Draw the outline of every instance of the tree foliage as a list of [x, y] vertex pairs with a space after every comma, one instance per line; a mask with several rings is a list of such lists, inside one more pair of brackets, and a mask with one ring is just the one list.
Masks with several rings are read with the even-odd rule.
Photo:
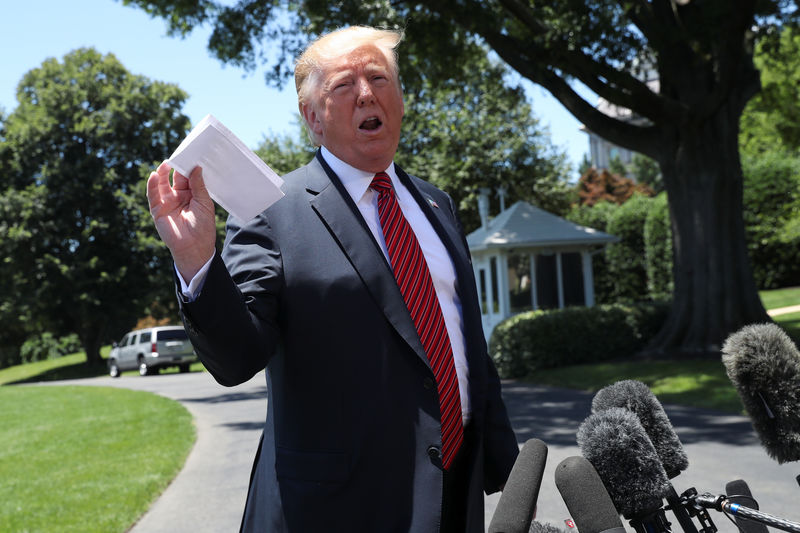
[[646, 185], [636, 183], [631, 179], [605, 169], [601, 170], [592, 167], [579, 178], [577, 188], [580, 205], [592, 206], [599, 202], [611, 202], [619, 205], [624, 203], [636, 193], [651, 196], [655, 193]]
[[[321, 0], [241, 0], [233, 6], [210, 0], [195, 2], [179, 0], [127, 0], [168, 21], [172, 30], [184, 32], [199, 24], [209, 24], [215, 29], [208, 46], [225, 61], [252, 66], [261, 61], [266, 43], [272, 43], [281, 53], [270, 74], [276, 80], [290, 68], [287, 61], [303, 43], [303, 36], [347, 24], [361, 23], [405, 27], [409, 36], [403, 51], [417, 61], [418, 71], [406, 72], [405, 83], [416, 88], [423, 79], [446, 80], [458, 73], [458, 66], [471, 63], [478, 43], [485, 43], [518, 73], [545, 88], [590, 130], [619, 145], [657, 160], [671, 204], [675, 282], [673, 305], [668, 321], [648, 351], [653, 354], [680, 355], [717, 354], [724, 337], [745, 324], [769, 319], [758, 297], [747, 255], [742, 214], [742, 173], [738, 155], [738, 123], [745, 105], [761, 87], [758, 72], [753, 62], [753, 49], [759, 39], [777, 34], [784, 23], [798, 21], [797, 0], [618, 0], [613, 2], [593, 0], [541, 2], [521, 0], [391, 0], [325, 2]], [[576, 80], [616, 107], [629, 109], [639, 120], [630, 121], [603, 113], [574, 89]], [[655, 90], [647, 81], [654, 70], [660, 86]]]
[[189, 121], [180, 111], [187, 95], [177, 87], [129, 73], [112, 54], [102, 55], [91, 49], [80, 49], [67, 54], [61, 62], [52, 58], [25, 74], [18, 86], [16, 107], [4, 121], [4, 137], [0, 150], [0, 209], [1, 256], [0, 277], [7, 297], [0, 316], [12, 316], [23, 328], [48, 330], [55, 335], [78, 334], [90, 364], [100, 361], [99, 346], [132, 325], [155, 299], [171, 300], [168, 254], [156, 236], [147, 208], [144, 178], [151, 167], [174, 149], [187, 132]]
[[762, 91], [751, 100], [746, 107], [741, 120], [740, 146], [745, 153], [753, 155], [773, 151], [777, 148], [796, 153], [800, 150], [800, 78], [800, 29], [787, 27], [777, 35], [772, 35], [757, 45], [754, 61], [761, 73]]

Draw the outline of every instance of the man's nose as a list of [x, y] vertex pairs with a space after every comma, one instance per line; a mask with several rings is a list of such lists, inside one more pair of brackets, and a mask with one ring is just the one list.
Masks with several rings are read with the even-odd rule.
[[371, 87], [368, 81], [364, 79], [359, 81], [358, 92], [358, 105], [361, 106], [374, 102], [374, 95]]

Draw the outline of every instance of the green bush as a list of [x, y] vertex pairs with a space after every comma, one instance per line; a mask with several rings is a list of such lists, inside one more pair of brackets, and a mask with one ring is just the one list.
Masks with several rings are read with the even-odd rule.
[[[583, 205], [574, 207], [564, 218], [577, 224], [607, 233], [608, 221], [619, 207], [618, 205], [607, 201], [602, 201], [593, 206]], [[615, 281], [609, 269], [605, 253], [592, 255], [593, 278], [594, 282], [595, 302], [599, 304], [613, 303]]]
[[56, 358], [79, 350], [81, 346], [76, 334], [72, 334], [58, 338], [48, 331], [44, 333], [30, 337], [23, 343], [19, 351], [20, 357], [23, 363], [27, 363]]
[[489, 350], [501, 377], [506, 378], [520, 377], [531, 374], [540, 369], [629, 358], [642, 349], [658, 330], [665, 319], [668, 309], [668, 304], [639, 304], [629, 305], [614, 304], [591, 307], [574, 307], [551, 311], [532, 311], [513, 316], [499, 324], [492, 333], [489, 344]]
[[644, 256], [644, 234], [643, 230], [648, 213], [652, 205], [652, 199], [636, 194], [614, 211], [608, 223], [607, 232], [620, 238], [620, 242], [608, 244], [605, 254], [609, 270], [614, 280], [614, 302], [633, 302], [645, 299], [647, 292], [647, 277]]
[[668, 204], [666, 193], [662, 193], [650, 200], [651, 204], [646, 217], [643, 236], [647, 287], [647, 293], [650, 299], [658, 301], [670, 299], [673, 291], [673, 278], [672, 267], [673, 263], [672, 250], [672, 237]]
[[753, 272], [757, 287], [761, 290], [800, 285], [800, 191], [800, 156], [774, 151], [752, 156], [743, 156], [742, 163], [744, 178], [743, 207], [746, 241]]

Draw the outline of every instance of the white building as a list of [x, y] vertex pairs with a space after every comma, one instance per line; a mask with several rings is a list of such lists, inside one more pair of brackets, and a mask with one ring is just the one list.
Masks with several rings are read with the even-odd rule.
[[515, 314], [528, 310], [561, 308], [569, 306], [594, 306], [594, 284], [592, 272], [592, 255], [601, 250], [607, 243], [616, 242], [618, 238], [600, 231], [578, 225], [524, 202], [518, 202], [489, 221], [484, 210], [489, 201], [484, 201], [481, 215], [483, 226], [466, 237], [472, 257], [482, 314], [484, 332], [487, 340], [496, 325], [501, 321]]

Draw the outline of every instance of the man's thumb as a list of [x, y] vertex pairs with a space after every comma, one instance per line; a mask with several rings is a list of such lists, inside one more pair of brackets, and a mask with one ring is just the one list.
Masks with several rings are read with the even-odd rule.
[[201, 201], [206, 199], [210, 199], [210, 196], [206, 187], [201, 166], [196, 166], [192, 171], [189, 178], [189, 186], [194, 198]]

